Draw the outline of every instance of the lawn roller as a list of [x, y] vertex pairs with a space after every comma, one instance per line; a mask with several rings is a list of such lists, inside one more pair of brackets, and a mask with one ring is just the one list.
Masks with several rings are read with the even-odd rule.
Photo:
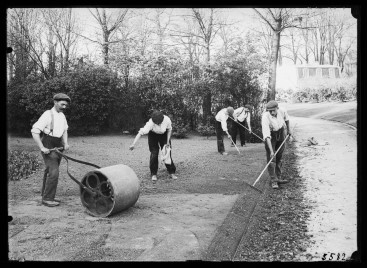
[[[67, 164], [67, 173], [71, 179], [77, 183], [80, 187], [80, 195], [81, 201], [88, 213], [96, 217], [106, 217], [126, 209], [134, 205], [138, 199], [140, 191], [139, 179], [133, 170], [128, 166], [120, 164], [102, 168], [97, 165], [72, 158], [59, 151], [63, 149], [62, 147], [49, 150], [54, 151], [66, 160]], [[95, 167], [96, 169], [85, 174], [81, 181], [81, 182], [71, 175], [68, 169], [69, 165], [68, 160]]]

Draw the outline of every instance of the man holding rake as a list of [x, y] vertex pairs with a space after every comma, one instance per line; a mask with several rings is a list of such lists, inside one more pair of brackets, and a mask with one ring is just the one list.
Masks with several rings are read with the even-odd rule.
[[223, 155], [229, 154], [225, 152], [224, 144], [223, 139], [223, 132], [225, 132], [226, 133], [228, 138], [231, 139], [231, 136], [228, 131], [227, 122], [229, 116], [233, 116], [234, 111], [233, 107], [229, 106], [226, 108], [221, 109], [215, 116], [216, 122], [216, 126], [217, 144], [218, 152]]
[[234, 110], [233, 117], [235, 122], [232, 123], [231, 134], [233, 141], [233, 145], [232, 143], [231, 147], [235, 147], [236, 141], [237, 131], [239, 131], [240, 137], [241, 146], [245, 146], [246, 145], [245, 138], [245, 129], [244, 125], [246, 121], [250, 135], [252, 133], [250, 121], [251, 113], [250, 115], [251, 105], [247, 104], [243, 107], [240, 107]]
[[[265, 144], [266, 154], [268, 163], [272, 158], [272, 160], [268, 167], [268, 171], [271, 179], [271, 185], [273, 189], [279, 188], [278, 183], [286, 183], [289, 181], [281, 179], [282, 155], [284, 151], [285, 147], [285, 141], [283, 145], [288, 133], [290, 137], [292, 134], [290, 128], [289, 117], [287, 111], [283, 108], [278, 107], [278, 103], [274, 100], [270, 100], [266, 105], [266, 110], [262, 116], [262, 131]], [[273, 158], [274, 154], [279, 148], [277, 155]]]

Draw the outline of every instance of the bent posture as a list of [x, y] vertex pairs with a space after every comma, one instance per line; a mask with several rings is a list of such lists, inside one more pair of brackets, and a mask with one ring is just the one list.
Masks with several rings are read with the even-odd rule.
[[234, 111], [233, 107], [229, 106], [229, 107], [221, 109], [216, 115], [215, 117], [216, 121], [216, 126], [217, 144], [218, 152], [222, 154], [222, 155], [226, 155], [223, 139], [223, 132], [225, 132], [226, 133], [228, 138], [232, 138], [228, 131], [227, 123], [228, 117], [233, 115]]
[[[146, 123], [144, 127], [140, 129], [129, 149], [133, 150], [136, 143], [142, 135], [148, 134], [148, 141], [149, 149], [151, 153], [150, 158], [150, 170], [152, 178], [152, 182], [157, 180], [158, 163], [159, 148], [163, 149], [163, 145], [171, 148], [171, 142], [172, 124], [170, 118], [159, 111], [154, 111], [151, 116], [151, 119]], [[177, 179], [177, 176], [175, 174], [176, 168], [173, 162], [172, 157], [172, 152], [170, 150], [171, 164], [164, 163], [172, 179]]]
[[[287, 112], [284, 108], [278, 107], [278, 103], [273, 100], [266, 103], [266, 110], [262, 116], [262, 129], [263, 137], [265, 144], [267, 158], [268, 163], [285, 139], [287, 134], [292, 135], [290, 128], [289, 117]], [[285, 149], [286, 144], [284, 143], [282, 147], [279, 150], [276, 156], [272, 160], [268, 167], [268, 171], [271, 179], [271, 186], [275, 189], [279, 188], [278, 183], [285, 183], [289, 181], [285, 180], [282, 180], [282, 155]]]
[[[68, 126], [66, 118], [63, 112], [67, 107], [71, 100], [66, 94], [60, 93], [53, 96], [54, 103], [54, 107], [50, 110], [45, 111], [31, 129], [32, 136], [41, 151], [42, 156], [44, 160], [45, 166], [43, 181], [41, 192], [42, 198], [42, 204], [52, 207], [59, 205], [60, 201], [55, 198], [58, 183], [59, 173], [59, 167], [61, 159], [61, 156], [54, 151], [50, 151], [50, 149], [63, 147], [65, 150], [69, 150], [68, 137]], [[41, 131], [43, 135], [41, 139]]]
[[[245, 128], [244, 124], [246, 119], [248, 129], [250, 134], [252, 133], [250, 121], [251, 121], [251, 114], [250, 112], [252, 107], [248, 104], [247, 103], [244, 107], [240, 107], [234, 110], [233, 116], [235, 121], [236, 122], [232, 122], [232, 129], [231, 127], [232, 137], [233, 143], [236, 144], [236, 141], [237, 131], [239, 131], [240, 137], [241, 146], [245, 146], [246, 145], [245, 136]], [[233, 144], [230, 146], [234, 146]]]

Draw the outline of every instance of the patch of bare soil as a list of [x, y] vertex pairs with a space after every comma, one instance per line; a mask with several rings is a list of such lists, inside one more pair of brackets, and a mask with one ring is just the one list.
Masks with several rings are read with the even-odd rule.
[[[139, 178], [141, 191], [137, 203], [128, 209], [104, 219], [92, 217], [85, 213], [80, 200], [78, 185], [70, 179], [66, 173], [66, 163], [62, 159], [57, 196], [62, 201], [59, 207], [51, 208], [40, 205], [40, 192], [42, 169], [27, 178], [19, 181], [10, 181], [8, 186], [8, 201], [9, 213], [14, 219], [9, 224], [9, 242], [10, 250], [9, 257], [13, 260], [84, 261], [168, 261], [197, 260], [202, 258], [216, 231], [223, 221], [238, 197], [247, 187], [245, 182], [252, 183], [265, 163], [263, 144], [250, 144], [246, 147], [240, 147], [241, 155], [231, 146], [229, 140], [225, 141], [229, 156], [223, 156], [216, 152], [216, 140], [199, 137], [173, 141], [173, 159], [177, 167], [178, 180], [170, 179], [164, 165], [160, 164], [157, 183], [150, 181], [149, 166], [149, 153], [146, 139], [142, 138], [138, 147], [132, 152], [127, 149], [133, 137], [81, 137], [69, 138], [73, 148], [67, 153], [70, 157], [104, 166], [122, 163], [132, 168]], [[32, 152], [38, 153], [31, 139], [10, 138], [9, 147], [19, 149], [27, 149]], [[91, 168], [76, 163], [70, 163], [69, 172], [79, 179]]]

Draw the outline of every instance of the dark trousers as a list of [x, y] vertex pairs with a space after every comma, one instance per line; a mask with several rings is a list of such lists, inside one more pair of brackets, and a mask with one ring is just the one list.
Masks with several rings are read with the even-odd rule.
[[[41, 192], [42, 198], [44, 200], [50, 201], [54, 200], [58, 183], [59, 173], [59, 167], [61, 160], [61, 156], [54, 151], [53, 151], [48, 154], [41, 153], [44, 160], [45, 166], [43, 181]], [[61, 138], [52, 137], [45, 134], [42, 139], [43, 146], [50, 149], [57, 147], [63, 147], [62, 143]]]
[[[283, 144], [283, 145], [276, 155], [272, 160], [268, 167], [268, 171], [271, 179], [271, 181], [275, 181], [281, 177], [282, 172], [281, 167], [282, 169], [282, 155], [285, 149], [286, 145], [286, 143]], [[283, 126], [280, 130], [271, 132], [271, 143], [273, 150], [274, 154], [276, 152], [286, 137], [286, 131]], [[271, 161], [270, 160], [270, 150], [268, 147], [267, 143], [265, 141], [265, 146], [267, 158], [267, 162]]]
[[216, 122], [216, 130], [217, 140], [217, 144], [218, 152], [221, 153], [225, 152], [224, 142], [223, 141], [224, 132], [221, 125], [221, 122], [217, 121]]
[[233, 142], [236, 144], [236, 141], [237, 133], [239, 130], [241, 145], [245, 145], [245, 128], [243, 127], [245, 123], [245, 119], [243, 122], [239, 122], [239, 121], [236, 122], [232, 121], [231, 134]]
[[[165, 144], [166, 144], [167, 138], [167, 130], [166, 132], [162, 134], [158, 134], [151, 131], [148, 134], [148, 141], [149, 149], [151, 153], [150, 158], [150, 167], [151, 175], [157, 175], [158, 167], [158, 157], [160, 148], [162, 149]], [[165, 163], [166, 168], [169, 173], [170, 174], [174, 174], [176, 170], [176, 168], [173, 162], [172, 157], [172, 151], [171, 149], [170, 156], [172, 161], [170, 165], [166, 164]], [[172, 149], [171, 143], [171, 140], [169, 142]]]

